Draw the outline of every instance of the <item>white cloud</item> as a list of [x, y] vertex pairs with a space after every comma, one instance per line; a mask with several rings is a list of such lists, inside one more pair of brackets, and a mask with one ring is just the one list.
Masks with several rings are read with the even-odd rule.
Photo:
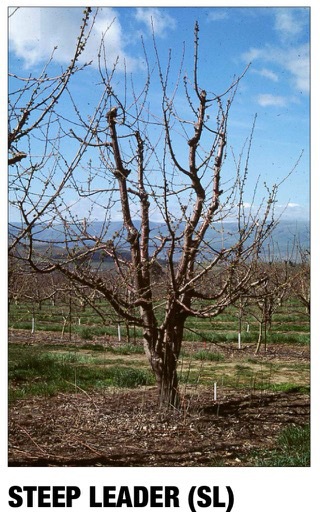
[[[28, 7], [18, 9], [9, 19], [9, 49], [19, 58], [23, 60], [25, 67], [29, 68], [33, 66], [47, 61], [56, 46], [55, 61], [62, 64], [70, 63], [79, 32], [83, 14], [83, 8], [51, 7]], [[123, 32], [116, 12], [111, 8], [104, 8], [100, 10], [85, 50], [81, 56], [80, 62], [92, 61], [96, 66], [99, 47], [103, 36], [107, 50], [108, 63], [111, 67], [119, 56], [119, 67], [123, 66], [123, 61], [126, 60], [127, 70], [131, 70], [138, 64], [137, 60], [126, 54], [126, 38]]]
[[302, 28], [301, 24], [298, 19], [294, 15], [293, 10], [285, 9], [279, 9], [275, 11], [275, 29], [280, 33], [281, 37], [286, 39], [291, 38], [297, 36], [301, 32]]
[[278, 33], [282, 41], [296, 40], [298, 36], [302, 33], [308, 21], [307, 10], [290, 8], [281, 8], [279, 9], [275, 9], [275, 21], [274, 25], [275, 29]]
[[301, 35], [305, 41], [308, 37], [309, 9], [283, 8], [278, 8], [273, 10], [274, 14], [274, 26], [276, 34], [279, 38], [279, 44], [271, 44], [260, 47], [253, 47], [241, 56], [245, 62], [254, 62], [268, 64], [268, 68], [259, 73], [265, 73], [265, 77], [275, 81], [277, 76], [279, 78], [281, 72], [288, 72], [291, 85], [300, 93], [309, 93], [309, 69], [310, 63], [309, 46], [309, 42], [301, 43]]
[[298, 203], [290, 202], [286, 204], [278, 204], [276, 207], [276, 215], [281, 215], [281, 220], [297, 220], [308, 221], [310, 214], [309, 207]]
[[41, 21], [41, 9], [24, 8], [19, 8], [9, 19], [9, 49], [13, 51], [18, 58], [22, 58], [25, 62], [26, 66], [29, 67], [43, 59], [49, 57], [57, 41], [52, 46], [49, 35], [42, 41], [42, 32], [44, 27]]
[[208, 12], [207, 20], [210, 21], [219, 21], [224, 20], [229, 18], [229, 14], [227, 11], [220, 8], [214, 8]]
[[243, 60], [248, 63], [260, 59], [264, 57], [264, 50], [262, 49], [254, 48], [250, 48], [250, 49], [242, 54], [242, 60]]
[[139, 59], [133, 57], [126, 53], [127, 41], [129, 44], [128, 36], [123, 31], [118, 17], [112, 8], [103, 8], [100, 11], [94, 26], [94, 31], [91, 38], [89, 40], [89, 45], [87, 49], [88, 55], [92, 54], [91, 58], [96, 59], [97, 48], [99, 47], [102, 36], [103, 38], [106, 51], [107, 64], [112, 65], [119, 59], [119, 66], [121, 70], [125, 61], [127, 71], [131, 71], [135, 68], [140, 66]]
[[309, 78], [309, 65], [310, 67], [309, 59], [309, 45], [303, 45], [295, 51], [289, 52], [287, 61], [285, 65], [287, 70], [291, 73], [294, 83], [295, 87], [302, 92], [308, 92], [310, 87]]
[[257, 98], [258, 104], [263, 107], [273, 106], [282, 107], [286, 106], [287, 104], [287, 98], [284, 97], [271, 94], [259, 94]]
[[168, 30], [172, 30], [176, 28], [176, 23], [175, 19], [171, 17], [168, 13], [161, 9], [148, 7], [146, 8], [136, 8], [136, 20], [142, 22], [146, 27], [149, 33], [154, 32], [155, 35], [161, 37], [165, 37]]
[[252, 72], [257, 74], [274, 82], [278, 82], [279, 80], [279, 78], [277, 74], [273, 71], [269, 69], [265, 68], [261, 69], [253, 69]]
[[247, 52], [242, 55], [243, 60], [247, 62], [259, 61], [272, 64], [289, 73], [293, 87], [300, 92], [306, 93], [309, 92], [309, 44], [304, 44], [296, 47], [284, 48], [273, 46], [267, 46], [261, 49], [252, 48]]

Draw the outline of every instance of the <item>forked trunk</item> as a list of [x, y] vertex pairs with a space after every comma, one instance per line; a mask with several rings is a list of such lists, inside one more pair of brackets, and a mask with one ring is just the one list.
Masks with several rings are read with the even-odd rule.
[[163, 330], [157, 329], [151, 342], [150, 338], [145, 341], [145, 348], [151, 366], [156, 379], [159, 395], [159, 406], [179, 408], [180, 405], [178, 383], [177, 366], [181, 347], [183, 326], [173, 327], [175, 328]]

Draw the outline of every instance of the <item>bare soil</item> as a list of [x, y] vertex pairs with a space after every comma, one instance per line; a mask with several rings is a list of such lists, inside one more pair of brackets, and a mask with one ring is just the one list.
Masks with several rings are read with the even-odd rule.
[[[37, 397], [17, 401], [10, 405], [8, 422], [9, 436], [8, 466], [57, 466], [61, 467], [80, 466], [126, 466], [254, 466], [254, 451], [274, 449], [279, 431], [290, 424], [304, 425], [309, 422], [310, 409], [309, 396], [298, 392], [276, 393], [268, 392], [225, 389], [215, 402], [212, 389], [197, 386], [196, 393], [191, 387], [185, 390], [183, 406], [180, 411], [159, 409], [157, 402], [157, 391], [153, 386], [130, 390], [123, 390], [106, 388], [100, 392], [88, 393], [79, 389], [77, 393], [59, 394], [53, 397]], [[301, 363], [309, 360], [309, 352], [306, 348], [281, 345], [273, 345], [259, 355], [259, 359]], [[241, 351], [229, 347], [224, 349], [230, 360], [237, 361], [254, 354], [254, 347], [248, 347]], [[24, 343], [29, 342], [26, 334], [16, 336], [11, 333], [10, 342]], [[31, 342], [50, 342], [46, 333]]]

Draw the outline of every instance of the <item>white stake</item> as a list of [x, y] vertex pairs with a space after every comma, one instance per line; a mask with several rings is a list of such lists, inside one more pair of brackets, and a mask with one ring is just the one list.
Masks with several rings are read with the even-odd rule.
[[216, 402], [217, 398], [217, 384], [218, 383], [214, 382], [214, 399]]
[[118, 341], [121, 342], [121, 327], [119, 323], [118, 326]]
[[239, 331], [238, 336], [238, 348], [241, 349], [241, 334]]
[[35, 331], [35, 319], [36, 318], [32, 317], [32, 328], [31, 333], [33, 334]]
[[248, 322], [247, 325], [247, 334], [250, 330], [250, 326]]

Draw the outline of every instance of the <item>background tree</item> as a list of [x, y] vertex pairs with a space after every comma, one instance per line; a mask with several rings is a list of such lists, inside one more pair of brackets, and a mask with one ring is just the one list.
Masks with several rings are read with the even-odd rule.
[[260, 350], [263, 341], [265, 350], [267, 349], [267, 333], [271, 328], [274, 314], [278, 311], [284, 300], [287, 296], [290, 284], [286, 262], [278, 261], [266, 261], [260, 260], [257, 266], [257, 278], [259, 281], [259, 285], [253, 289], [247, 297], [246, 313], [253, 317], [257, 320], [259, 326], [258, 337], [256, 348], [256, 355]]
[[[109, 302], [116, 314], [128, 323], [142, 328], [145, 353], [156, 378], [161, 404], [179, 405], [177, 366], [182, 344], [185, 322], [188, 317], [208, 318], [216, 316], [241, 296], [247, 294], [261, 282], [255, 273], [256, 261], [263, 243], [275, 225], [273, 210], [278, 184], [266, 189], [265, 201], [257, 208], [244, 209], [244, 197], [254, 126], [239, 158], [235, 158], [232, 169], [225, 165], [229, 116], [238, 85], [244, 74], [234, 80], [226, 90], [218, 94], [202, 89], [199, 83], [199, 29], [196, 23], [194, 35], [194, 62], [190, 77], [182, 74], [183, 57], [177, 73], [172, 77], [171, 52], [163, 68], [154, 40], [155, 64], [151, 65], [145, 53], [146, 75], [144, 86], [138, 91], [128, 76], [119, 84], [117, 80], [117, 62], [111, 70], [106, 63], [107, 52], [102, 39], [99, 51], [99, 97], [90, 115], [86, 115], [83, 104], [77, 105], [71, 88], [67, 86], [69, 107], [74, 113], [67, 118], [60, 116], [57, 105], [50, 107], [45, 129], [39, 124], [33, 127], [33, 134], [40, 130], [45, 143], [52, 147], [36, 165], [30, 159], [30, 166], [25, 166], [26, 158], [17, 163], [13, 175], [14, 201], [21, 212], [24, 226], [11, 234], [16, 256], [29, 264], [33, 270], [46, 274], [58, 271], [75, 283], [95, 290]], [[153, 103], [149, 97], [150, 84], [154, 79], [158, 85], [158, 99]], [[46, 228], [54, 228], [56, 232], [55, 244], [42, 238]], [[97, 208], [105, 213], [103, 220], [97, 224], [91, 222]], [[103, 258], [111, 259], [114, 267], [108, 272], [103, 272]], [[236, 220], [236, 230], [227, 230], [229, 218]], [[117, 230], [112, 229], [115, 214], [121, 218]], [[185, 99], [183, 105], [176, 100], [182, 91]], [[155, 215], [161, 218], [161, 225], [151, 222]], [[61, 245], [58, 258], [56, 250], [57, 239]], [[17, 104], [11, 104], [12, 118]], [[55, 137], [47, 134], [55, 127]], [[78, 214], [74, 205], [77, 201], [80, 206]]]
[[310, 251], [303, 249], [298, 243], [297, 257], [295, 261], [291, 260], [287, 261], [291, 278], [290, 285], [291, 283], [291, 289], [295, 298], [305, 307], [305, 312], [308, 318], [310, 317], [311, 305], [310, 275]]

